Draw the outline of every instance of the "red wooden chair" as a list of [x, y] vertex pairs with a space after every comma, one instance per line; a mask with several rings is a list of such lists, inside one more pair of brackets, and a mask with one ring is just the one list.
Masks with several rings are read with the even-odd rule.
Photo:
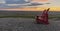
[[48, 12], [50, 8], [46, 9], [48, 10], [44, 10], [41, 16], [37, 16], [36, 19], [36, 21], [39, 25], [40, 23], [45, 24], [49, 24], [48, 19]]

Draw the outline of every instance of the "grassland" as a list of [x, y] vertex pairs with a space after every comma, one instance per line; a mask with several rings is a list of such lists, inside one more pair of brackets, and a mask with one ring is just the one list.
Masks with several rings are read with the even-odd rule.
[[[0, 18], [35, 18], [36, 15], [41, 15], [43, 13], [40, 11], [2, 11], [1, 9], [0, 14]], [[60, 12], [56, 12], [52, 11], [54, 12], [49, 12], [49, 19], [56, 18], [60, 18]]]
[[[14, 16], [0, 16], [0, 18], [31, 18], [35, 19], [36, 16], [30, 15], [31, 16], [27, 15], [18, 15], [20, 16], [16, 15]], [[60, 16], [49, 16], [49, 19], [58, 18], [60, 18]]]

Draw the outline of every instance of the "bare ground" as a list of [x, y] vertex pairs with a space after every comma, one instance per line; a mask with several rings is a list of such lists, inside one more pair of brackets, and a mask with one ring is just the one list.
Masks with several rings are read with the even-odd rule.
[[54, 19], [49, 19], [49, 23], [51, 23], [47, 25], [41, 24], [37, 24], [33, 23], [35, 22], [35, 19], [23, 18], [0, 18], [0, 31], [60, 31], [60, 20]]

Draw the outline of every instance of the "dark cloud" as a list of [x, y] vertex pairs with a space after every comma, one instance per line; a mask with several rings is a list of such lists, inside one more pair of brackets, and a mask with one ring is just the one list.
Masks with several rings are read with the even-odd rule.
[[6, 2], [6, 4], [23, 4], [27, 2], [23, 0], [22, 0], [5, 0]]

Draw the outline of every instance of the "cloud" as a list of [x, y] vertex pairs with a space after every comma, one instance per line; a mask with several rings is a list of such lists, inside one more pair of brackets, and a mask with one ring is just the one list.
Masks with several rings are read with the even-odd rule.
[[17, 6], [17, 4], [6, 4], [9, 6]]
[[26, 2], [31, 2], [33, 0], [23, 0]]
[[0, 0], [0, 4], [3, 3], [5, 3], [5, 0]]
[[60, 0], [50, 0], [49, 2], [51, 3], [50, 6], [60, 6], [59, 2], [60, 4]]
[[27, 3], [23, 0], [6, 0], [6, 4], [24, 4]]

